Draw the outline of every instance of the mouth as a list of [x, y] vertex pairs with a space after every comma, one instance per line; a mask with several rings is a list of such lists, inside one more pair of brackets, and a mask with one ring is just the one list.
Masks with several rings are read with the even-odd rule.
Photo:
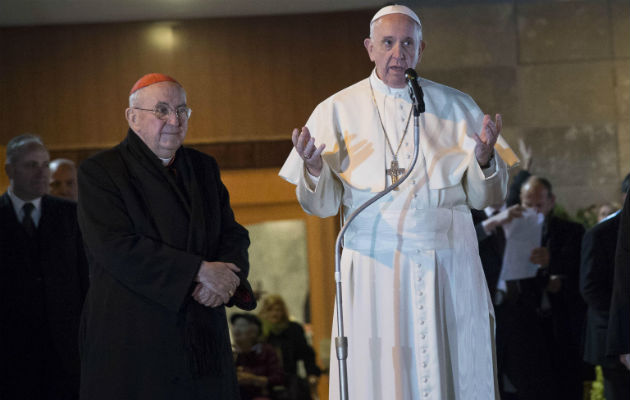
[[399, 72], [401, 73], [405, 71], [406, 69], [406, 67], [402, 66], [390, 66], [389, 69], [395, 72]]

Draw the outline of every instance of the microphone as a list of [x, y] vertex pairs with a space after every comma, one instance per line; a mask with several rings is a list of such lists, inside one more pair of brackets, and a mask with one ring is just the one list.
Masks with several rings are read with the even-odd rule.
[[425, 112], [425, 106], [423, 98], [423, 92], [417, 81], [418, 77], [416, 71], [412, 68], [408, 68], [405, 72], [405, 77], [409, 88], [409, 92], [411, 97], [414, 104], [414, 115], [417, 116], [421, 113]]

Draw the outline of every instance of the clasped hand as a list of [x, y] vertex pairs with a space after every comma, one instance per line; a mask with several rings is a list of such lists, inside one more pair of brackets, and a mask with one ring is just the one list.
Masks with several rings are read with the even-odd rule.
[[216, 307], [229, 302], [240, 283], [240, 279], [236, 273], [241, 270], [235, 264], [222, 262], [211, 262], [203, 261], [195, 280], [198, 283], [192, 293], [193, 298], [199, 303], [209, 307]]

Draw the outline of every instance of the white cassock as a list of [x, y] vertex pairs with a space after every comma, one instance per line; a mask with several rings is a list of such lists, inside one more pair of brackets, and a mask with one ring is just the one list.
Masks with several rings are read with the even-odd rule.
[[[349, 341], [348, 370], [350, 400], [443, 399], [485, 400], [498, 398], [494, 354], [494, 315], [479, 256], [476, 235], [468, 207], [482, 209], [488, 205], [501, 204], [505, 196], [508, 176], [505, 163], [496, 152], [489, 168], [482, 171], [474, 155], [475, 141], [469, 136], [481, 132], [483, 113], [469, 96], [454, 89], [420, 78], [427, 110], [420, 118], [420, 155], [412, 174], [399, 188], [365, 210], [351, 225], [344, 238], [345, 245], [341, 261], [345, 331]], [[398, 159], [401, 168], [408, 168], [414, 151], [413, 120], [402, 140], [411, 106], [408, 90], [389, 88], [373, 72], [371, 76], [337, 93], [318, 105], [306, 124], [318, 145], [325, 143], [324, 166], [319, 178], [314, 181], [308, 176], [303, 162], [294, 149], [280, 171], [280, 176], [296, 185], [297, 198], [306, 212], [323, 217], [336, 215], [341, 202], [345, 217], [390, 183], [385, 171], [392, 159], [371, 94], [370, 83], [394, 152], [402, 138]], [[330, 368], [330, 399], [339, 399], [337, 358], [333, 344]], [[333, 338], [337, 335], [336, 316], [333, 323]], [[501, 138], [497, 147], [507, 146]]]

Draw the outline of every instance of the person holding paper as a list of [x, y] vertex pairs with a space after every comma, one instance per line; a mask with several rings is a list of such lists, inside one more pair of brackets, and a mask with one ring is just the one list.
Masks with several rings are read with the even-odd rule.
[[537, 313], [552, 360], [553, 381], [557, 383], [557, 398], [582, 399], [582, 381], [583, 363], [581, 359], [581, 342], [585, 313], [585, 304], [579, 292], [581, 241], [585, 230], [580, 224], [562, 219], [553, 215], [555, 200], [551, 184], [547, 179], [537, 176], [531, 176], [521, 188], [521, 204], [527, 208], [532, 208], [544, 215], [544, 220], [540, 247], [536, 248], [531, 252], [530, 261], [541, 266], [535, 279], [540, 290], [540, 301]]

